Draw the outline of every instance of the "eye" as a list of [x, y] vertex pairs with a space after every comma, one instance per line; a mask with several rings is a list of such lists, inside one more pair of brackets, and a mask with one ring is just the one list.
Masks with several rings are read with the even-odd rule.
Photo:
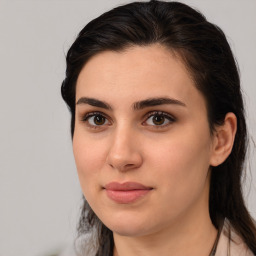
[[109, 125], [110, 123], [110, 122], [107, 117], [105, 117], [102, 113], [98, 112], [92, 112], [94, 113], [89, 113], [84, 116], [82, 120], [83, 122], [87, 122], [88, 126], [90, 126], [94, 128], [97, 128], [99, 126]]
[[152, 113], [152, 112], [147, 115], [147, 119], [146, 120], [143, 124], [145, 124], [151, 126], [155, 126], [164, 127], [169, 125], [169, 124], [174, 122], [175, 120], [172, 116], [164, 112], [159, 111], [155, 111], [155, 112]]

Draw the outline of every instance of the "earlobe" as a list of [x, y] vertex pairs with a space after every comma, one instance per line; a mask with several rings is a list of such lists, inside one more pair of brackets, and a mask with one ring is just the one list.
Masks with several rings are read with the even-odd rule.
[[227, 113], [224, 121], [223, 125], [219, 126], [216, 127], [216, 129], [213, 140], [213, 144], [212, 153], [210, 161], [210, 165], [213, 166], [217, 166], [221, 164], [227, 159], [230, 154], [232, 150], [235, 138], [235, 136], [237, 128], [237, 119], [235, 115], [236, 114], [229, 112], [231, 113]]

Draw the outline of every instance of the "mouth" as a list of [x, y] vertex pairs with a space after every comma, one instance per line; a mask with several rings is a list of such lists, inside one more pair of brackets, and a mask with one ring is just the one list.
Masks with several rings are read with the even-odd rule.
[[117, 203], [122, 204], [127, 204], [132, 203], [145, 196], [154, 188], [146, 186], [142, 184], [134, 182], [126, 182], [124, 183], [112, 182], [108, 184], [103, 188], [106, 190], [106, 193], [109, 198]]

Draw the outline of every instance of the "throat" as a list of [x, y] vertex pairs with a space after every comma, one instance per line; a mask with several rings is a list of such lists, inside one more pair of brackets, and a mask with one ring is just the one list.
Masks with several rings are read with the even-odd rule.
[[192, 231], [191, 233], [189, 229], [187, 231], [183, 230], [180, 232], [174, 232], [177, 234], [161, 234], [159, 233], [157, 234], [138, 237], [133, 237], [121, 236], [114, 233], [114, 245], [113, 256], [129, 256], [133, 255], [138, 256], [145, 256], [143, 255], [152, 256], [158, 255], [175, 256], [182, 256], [186, 255], [195, 256], [214, 256], [216, 251], [219, 234], [213, 225], [210, 225], [209, 228], [200, 234], [199, 228]]

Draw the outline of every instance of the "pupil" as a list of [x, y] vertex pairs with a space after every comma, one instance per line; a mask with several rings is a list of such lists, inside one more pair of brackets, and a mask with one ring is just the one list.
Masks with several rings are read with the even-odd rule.
[[157, 116], [154, 116], [153, 121], [156, 125], [160, 125], [164, 123], [164, 117], [159, 115], [155, 115]]
[[94, 117], [94, 120], [95, 124], [100, 125], [104, 124], [105, 120], [105, 118], [103, 116], [99, 115], [98, 115]]

